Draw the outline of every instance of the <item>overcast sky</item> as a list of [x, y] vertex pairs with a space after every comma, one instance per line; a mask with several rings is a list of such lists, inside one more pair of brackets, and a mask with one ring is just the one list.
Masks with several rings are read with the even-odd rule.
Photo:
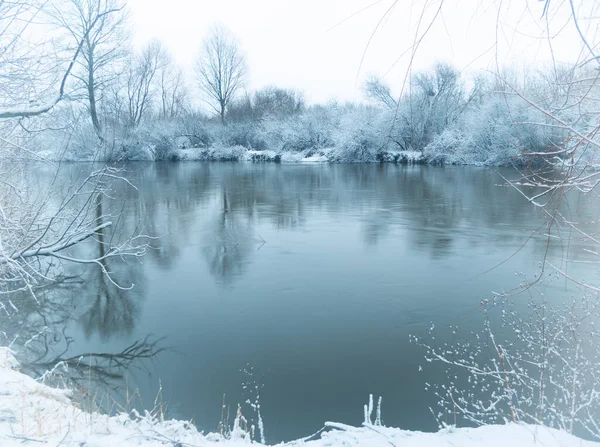
[[[246, 55], [250, 69], [248, 88], [253, 90], [270, 84], [301, 89], [312, 103], [335, 98], [342, 100], [355, 100], [361, 97], [361, 85], [368, 74], [379, 74], [399, 92], [412, 54], [410, 50], [416, 35], [421, 36], [436, 16], [433, 24], [422, 41], [413, 62], [414, 69], [428, 68], [436, 61], [447, 61], [461, 69], [495, 69], [496, 55], [500, 65], [530, 66], [551, 61], [543, 11], [544, 2], [521, 0], [445, 0], [439, 12], [440, 0], [399, 0], [386, 17], [386, 12], [395, 1], [387, 0], [129, 0], [132, 26], [137, 47], [155, 37], [163, 41], [179, 63], [190, 71], [203, 38], [214, 22], [222, 23], [237, 37]], [[568, 21], [568, 1], [555, 0], [548, 15], [551, 29], [554, 57], [559, 60], [576, 59], [581, 45], [572, 22]], [[369, 40], [383, 16], [382, 21], [369, 45]], [[580, 6], [581, 16], [590, 15]]]

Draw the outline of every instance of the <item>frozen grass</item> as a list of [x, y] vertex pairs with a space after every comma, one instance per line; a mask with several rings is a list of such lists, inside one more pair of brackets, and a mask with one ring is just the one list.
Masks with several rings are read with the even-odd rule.
[[[251, 444], [263, 445], [252, 440], [244, 419], [239, 409], [232, 429], [227, 431], [227, 438], [218, 433], [202, 434], [190, 422], [164, 419], [161, 410], [140, 414], [134, 411], [111, 417], [95, 412], [84, 411], [70, 399], [70, 392], [49, 387], [19, 372], [19, 366], [9, 349], [0, 347], [0, 446], [7, 447], [48, 445], [53, 447], [164, 446], [180, 447], [187, 446], [205, 446], [217, 444], [233, 447]], [[515, 424], [485, 426], [479, 428], [445, 429], [437, 433], [426, 433], [406, 431], [381, 425], [380, 401], [375, 410], [372, 397], [364, 408], [365, 422], [360, 428], [332, 422], [325, 423], [324, 428], [317, 433], [304, 439], [289, 442], [280, 445], [318, 447], [333, 446], [410, 447], [449, 446], [524, 447], [529, 446], [560, 447], [594, 447], [600, 444], [579, 439], [564, 432], [539, 426]]]

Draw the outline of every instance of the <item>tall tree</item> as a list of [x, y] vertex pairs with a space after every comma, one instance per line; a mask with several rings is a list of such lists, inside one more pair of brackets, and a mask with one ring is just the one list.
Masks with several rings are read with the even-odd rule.
[[199, 88], [207, 96], [207, 102], [219, 115], [224, 125], [226, 109], [236, 94], [243, 85], [247, 74], [247, 67], [245, 58], [236, 40], [227, 29], [222, 26], [215, 26], [204, 40], [197, 60], [196, 67]]
[[124, 57], [123, 47], [126, 40], [124, 29], [125, 14], [123, 10], [124, 6], [120, 0], [63, 0], [56, 3], [51, 13], [57, 23], [66, 29], [76, 42], [82, 41], [80, 69], [74, 72], [74, 76], [83, 86], [93, 127], [101, 141], [103, 133], [98, 111], [103, 90], [110, 81], [116, 77], [115, 63]]

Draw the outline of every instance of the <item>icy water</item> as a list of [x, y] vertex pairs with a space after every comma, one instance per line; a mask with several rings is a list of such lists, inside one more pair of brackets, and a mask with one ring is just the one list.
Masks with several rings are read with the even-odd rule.
[[[114, 266], [116, 280], [135, 284], [134, 290], [117, 293], [97, 276], [73, 292], [77, 296], [76, 317], [66, 331], [74, 340], [70, 353], [118, 350], [149, 334], [165, 338], [164, 345], [173, 349], [160, 354], [145, 370], [129, 375], [128, 388], [139, 387], [145, 406], [151, 409], [160, 381], [170, 416], [194, 420], [200, 429], [214, 430], [220, 420], [223, 395], [233, 414], [239, 402], [249, 418], [255, 418], [245, 400], [255, 400], [257, 386], [267, 442], [289, 440], [317, 432], [326, 420], [360, 425], [369, 393], [383, 397], [383, 420], [387, 424], [415, 430], [434, 430], [437, 426], [429, 410], [436, 399], [424, 390], [425, 382], [444, 382], [443, 371], [434, 365], [424, 365], [423, 350], [409, 342], [409, 334], [426, 337], [431, 321], [441, 328], [453, 324], [469, 330], [480, 326], [482, 319], [477, 307], [482, 299], [519, 284], [515, 272], [534, 275], [546, 250], [546, 238], [534, 237], [523, 247], [526, 240], [544, 221], [545, 217], [513, 189], [505, 186], [501, 175], [515, 177], [515, 171], [477, 168], [375, 165], [312, 165], [169, 163], [127, 165], [127, 176], [140, 192], [121, 187], [113, 209], [124, 209], [127, 229], [141, 222], [145, 233], [161, 236], [141, 263]], [[582, 219], [594, 216], [598, 209], [575, 195], [570, 210]], [[565, 282], [557, 281], [545, 294], [560, 297], [573, 291]], [[89, 168], [86, 164], [63, 167], [65, 179]], [[558, 258], [561, 250], [551, 248], [548, 256]]]

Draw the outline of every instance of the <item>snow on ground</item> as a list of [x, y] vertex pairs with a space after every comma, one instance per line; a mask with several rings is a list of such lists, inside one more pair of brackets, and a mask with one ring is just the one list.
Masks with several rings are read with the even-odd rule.
[[[92, 414], [83, 411], [69, 399], [69, 392], [49, 387], [19, 372], [17, 362], [8, 348], [0, 348], [0, 446], [7, 447], [48, 445], [53, 447], [166, 446], [174, 447], [223, 445], [230, 447], [237, 447], [251, 443], [246, 434], [238, 428], [233, 430], [232, 439], [224, 440], [219, 435], [199, 433], [191, 423], [184, 421], [161, 421], [148, 415], [143, 416], [122, 414], [112, 417], [96, 413]], [[555, 447], [600, 447], [600, 444], [581, 440], [563, 432], [538, 426], [511, 424], [503, 426], [489, 426], [477, 428], [448, 429], [437, 433], [412, 432], [368, 423], [360, 427], [334, 423], [326, 423], [322, 431], [308, 438], [283, 444], [289, 446], [323, 447], [327, 446], [412, 447], [448, 447], [452, 446], [469, 447], [481, 446], [490, 447], [521, 447], [532, 446]]]
[[[213, 146], [209, 148], [179, 148], [173, 152], [173, 159], [184, 161], [228, 161], [251, 162], [301, 163], [333, 163], [344, 161], [339, 155], [344, 152], [345, 148], [326, 148], [306, 150], [297, 152], [293, 151], [253, 150], [240, 146]], [[426, 162], [422, 153], [414, 151], [383, 151], [377, 157], [373, 156], [369, 160], [352, 159], [345, 160], [345, 162], [380, 162], [396, 164], [418, 164]]]

